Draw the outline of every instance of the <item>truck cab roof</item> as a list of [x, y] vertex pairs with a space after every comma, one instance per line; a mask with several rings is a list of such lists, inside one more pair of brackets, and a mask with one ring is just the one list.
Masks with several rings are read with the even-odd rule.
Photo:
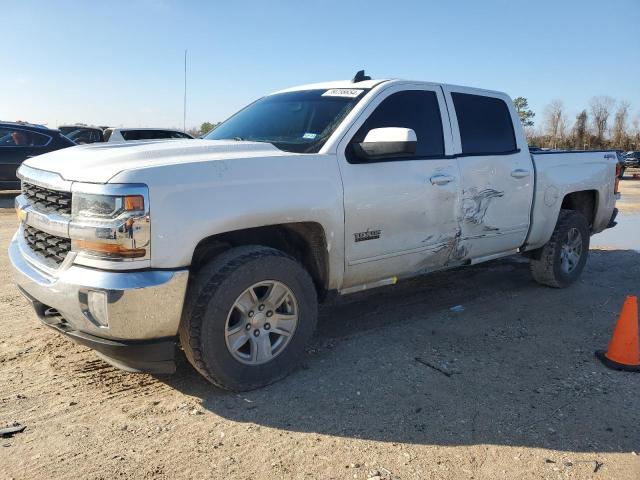
[[349, 80], [340, 80], [307, 84], [291, 87], [274, 92], [271, 94], [277, 94], [290, 92], [310, 90], [349, 89], [371, 89], [382, 84], [406, 84], [404, 83], [431, 85], [439, 85], [444, 88], [458, 89], [462, 88], [472, 90], [481, 94], [505, 95], [505, 93], [500, 91], [460, 85], [450, 84], [395, 78], [389, 79], [373, 79], [356, 82]]

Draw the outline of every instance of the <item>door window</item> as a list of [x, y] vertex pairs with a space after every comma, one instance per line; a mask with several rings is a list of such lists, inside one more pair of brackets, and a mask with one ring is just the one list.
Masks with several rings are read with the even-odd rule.
[[51, 137], [31, 131], [14, 128], [0, 128], [0, 147], [23, 147], [46, 146], [51, 141]]
[[477, 95], [458, 93], [451, 94], [456, 112], [460, 134], [463, 154], [477, 155], [486, 154], [485, 155], [511, 153], [516, 151], [516, 141], [513, 126], [509, 109], [504, 101], [498, 98]]
[[417, 138], [416, 153], [410, 157], [390, 158], [383, 161], [396, 161], [444, 156], [444, 140], [441, 116], [436, 93], [432, 91], [418, 90], [408, 90], [395, 93], [383, 100], [360, 128], [353, 138], [347, 151], [347, 157], [350, 163], [362, 163], [361, 159], [357, 158], [351, 147], [354, 143], [362, 142], [369, 131], [376, 128], [393, 127], [409, 128], [414, 130]]

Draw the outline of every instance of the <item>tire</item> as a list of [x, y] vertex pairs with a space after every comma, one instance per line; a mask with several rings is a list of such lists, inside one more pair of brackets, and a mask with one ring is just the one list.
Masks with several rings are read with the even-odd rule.
[[[262, 246], [244, 246], [231, 249], [219, 255], [198, 271], [189, 286], [179, 332], [180, 342], [187, 358], [199, 373], [216, 386], [233, 391], [247, 391], [267, 385], [287, 376], [302, 361], [306, 345], [315, 330], [317, 318], [317, 294], [311, 277], [301, 264], [282, 251]], [[279, 301], [268, 302], [270, 295], [284, 298], [280, 306], [272, 307]], [[249, 304], [254, 300], [264, 308], [259, 311]], [[244, 325], [248, 330], [242, 333], [238, 326]], [[294, 315], [297, 314], [297, 323], [292, 328]], [[238, 346], [244, 339], [243, 335], [249, 338], [242, 345]], [[274, 327], [269, 326], [269, 319], [274, 323]], [[257, 329], [262, 337], [254, 335]], [[271, 359], [266, 351], [271, 352]], [[281, 334], [288, 331], [289, 335]]]
[[[567, 287], [576, 281], [582, 272], [588, 258], [590, 234], [587, 220], [581, 213], [571, 210], [561, 210], [556, 226], [550, 239], [541, 249], [538, 255], [530, 260], [530, 269], [533, 277], [538, 283], [557, 288], [563, 288]], [[576, 261], [573, 255], [568, 256], [574, 258], [573, 262], [563, 259], [564, 254], [563, 247], [570, 250], [569, 243], [579, 246], [580, 253]], [[572, 242], [569, 235], [576, 231], [580, 233], [580, 238], [573, 236]]]

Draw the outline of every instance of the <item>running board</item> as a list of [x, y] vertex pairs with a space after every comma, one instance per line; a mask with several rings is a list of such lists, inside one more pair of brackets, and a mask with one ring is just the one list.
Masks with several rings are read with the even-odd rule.
[[365, 284], [358, 285], [339, 290], [340, 295], [344, 295], [354, 293], [382, 286], [397, 284], [398, 278], [394, 276], [392, 277]]
[[518, 249], [514, 249], [508, 251], [476, 258], [472, 259], [470, 263], [472, 265], [508, 256], [514, 255], [519, 253], [521, 251]]

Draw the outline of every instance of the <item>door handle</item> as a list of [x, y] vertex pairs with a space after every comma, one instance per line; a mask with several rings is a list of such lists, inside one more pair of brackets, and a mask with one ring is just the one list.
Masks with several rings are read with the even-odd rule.
[[445, 185], [455, 180], [453, 176], [447, 175], [438, 174], [433, 176], [429, 179], [432, 185]]
[[530, 175], [530, 171], [525, 169], [516, 169], [511, 172], [511, 176], [515, 178], [524, 178]]

